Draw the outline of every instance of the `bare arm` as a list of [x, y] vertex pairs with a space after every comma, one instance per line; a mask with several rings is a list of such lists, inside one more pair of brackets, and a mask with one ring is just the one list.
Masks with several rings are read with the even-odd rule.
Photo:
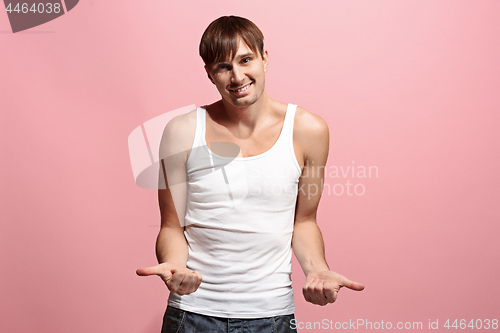
[[356, 290], [362, 290], [365, 286], [349, 280], [343, 276], [330, 270], [325, 258], [324, 241], [320, 230], [316, 222], [316, 215], [324, 182], [324, 168], [328, 157], [329, 141], [329, 133], [327, 124], [320, 117], [301, 109], [297, 116], [299, 117], [298, 126], [294, 128], [294, 142], [298, 144], [304, 163], [302, 175], [299, 181], [299, 191], [297, 201], [293, 236], [292, 241], [293, 250], [306, 276], [306, 282], [303, 288], [303, 293], [306, 300], [314, 304], [325, 305], [335, 301], [339, 289], [343, 286]]
[[324, 179], [324, 168], [328, 156], [329, 140], [328, 128], [325, 122], [321, 118], [302, 109], [302, 112], [297, 114], [297, 123], [301, 125], [295, 132], [298, 144], [303, 157], [304, 166], [301, 178], [299, 180], [299, 190], [296, 207], [294, 231], [292, 242], [294, 252], [306, 276], [310, 273], [319, 271], [329, 269], [324, 254], [324, 244], [322, 235], [316, 223], [316, 214], [321, 196], [322, 187]]
[[[161, 218], [161, 227], [156, 242], [156, 255], [159, 264], [167, 262], [182, 267], [186, 267], [186, 263], [188, 258], [188, 248], [184, 233], [184, 228], [178, 218], [170, 189], [169, 189], [167, 185], [167, 189], [160, 189], [158, 194]], [[184, 186], [186, 184], [178, 184], [177, 187]]]
[[165, 282], [170, 291], [182, 295], [191, 293], [197, 290], [201, 282], [202, 278], [199, 272], [189, 270], [186, 266], [188, 255], [188, 247], [184, 232], [184, 219], [187, 189], [186, 178], [186, 164], [192, 142], [191, 136], [194, 136], [192, 122], [189, 117], [193, 114], [187, 114], [173, 119], [169, 122], [164, 131], [160, 148], [160, 181], [158, 193], [159, 205], [161, 216], [161, 225], [156, 244], [156, 254], [159, 265], [138, 269], [137, 274], [142, 276], [157, 275]]
[[188, 248], [184, 233], [184, 218], [187, 192], [186, 173], [186, 164], [189, 153], [189, 146], [181, 141], [188, 141], [186, 137], [186, 122], [182, 117], [178, 117], [171, 120], [164, 130], [160, 147], [160, 154], [161, 162], [159, 170], [159, 184], [158, 197], [161, 220], [161, 225], [156, 244], [156, 252], [158, 263], [168, 262], [177, 265], [185, 268], [188, 257]]

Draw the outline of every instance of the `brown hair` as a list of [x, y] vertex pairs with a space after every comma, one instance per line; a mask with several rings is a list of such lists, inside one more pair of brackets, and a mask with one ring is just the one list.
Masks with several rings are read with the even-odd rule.
[[264, 45], [263, 44], [264, 37], [260, 30], [254, 23], [247, 19], [235, 16], [223, 16], [212, 22], [207, 28], [202, 36], [199, 48], [199, 52], [206, 66], [209, 67], [217, 62], [226, 60], [230, 56], [236, 54], [240, 37], [253, 52], [259, 52], [262, 58]]

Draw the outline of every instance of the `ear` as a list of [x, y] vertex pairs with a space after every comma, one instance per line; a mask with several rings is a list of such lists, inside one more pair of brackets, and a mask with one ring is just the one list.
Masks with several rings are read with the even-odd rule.
[[268, 51], [266, 50], [264, 50], [262, 57], [264, 65], [264, 72], [266, 72], [268, 67], [269, 62], [269, 58]]
[[210, 81], [214, 84], [215, 84], [211, 76], [209, 69], [208, 70], [207, 66], [204, 66], [204, 68]]

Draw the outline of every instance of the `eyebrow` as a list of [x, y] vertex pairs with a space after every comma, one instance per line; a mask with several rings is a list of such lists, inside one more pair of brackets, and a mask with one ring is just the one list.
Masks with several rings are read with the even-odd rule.
[[[246, 53], [241, 55], [237, 55], [236, 54], [235, 59], [241, 60], [240, 59], [248, 57], [254, 57], [255, 55], [255, 53], [251, 52]], [[220, 61], [213, 64], [214, 69], [215, 68], [220, 65], [223, 64], [230, 64], [230, 61]]]
[[241, 55], [237, 55], [236, 58], [240, 59], [251, 56], [254, 56], [254, 53], [252, 52], [248, 52], [250, 53], [246, 53]]

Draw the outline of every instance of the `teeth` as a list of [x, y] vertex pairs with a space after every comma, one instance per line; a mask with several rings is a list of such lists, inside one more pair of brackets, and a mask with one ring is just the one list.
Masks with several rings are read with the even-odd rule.
[[244, 87], [233, 91], [237, 92], [241, 92], [247, 90], [249, 87], [249, 85], [248, 85]]

